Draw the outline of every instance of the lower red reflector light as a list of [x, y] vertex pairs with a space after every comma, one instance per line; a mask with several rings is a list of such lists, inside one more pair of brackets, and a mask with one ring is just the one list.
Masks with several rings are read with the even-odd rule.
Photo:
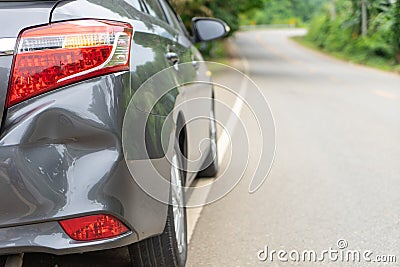
[[77, 241], [89, 241], [98, 240], [116, 237], [123, 234], [128, 232], [129, 230], [124, 224], [114, 217], [109, 215], [94, 215], [92, 216], [88, 216], [60, 221], [60, 224], [69, 237]]

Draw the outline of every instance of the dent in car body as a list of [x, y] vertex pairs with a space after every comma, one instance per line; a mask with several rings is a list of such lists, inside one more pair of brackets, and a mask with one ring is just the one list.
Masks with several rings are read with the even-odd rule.
[[[166, 153], [173, 147], [179, 112], [188, 113], [187, 121], [202, 110], [184, 104], [186, 100], [195, 97], [211, 97], [210, 87], [204, 88], [197, 86], [174, 87], [155, 106], [145, 103], [153, 103], [145, 96], [139, 96], [135, 112], [130, 113], [130, 139], [126, 161], [122, 144], [122, 126], [131, 99], [143, 83], [153, 75], [171, 66], [165, 56], [169, 47], [175, 47], [183, 62], [189, 62], [197, 56], [196, 60], [201, 60], [199, 55], [186, 37], [182, 37], [165, 23], [138, 12], [124, 1], [78, 0], [58, 2], [51, 18], [52, 22], [74, 19], [98, 18], [123, 21], [132, 24], [135, 32], [132, 48], [130, 72], [117, 73], [87, 80], [30, 99], [8, 109], [2, 125], [0, 139], [0, 197], [8, 201], [0, 201], [0, 233], [21, 238], [0, 239], [0, 253], [12, 253], [10, 246], [17, 244], [16, 250], [49, 252], [57, 254], [76, 252], [77, 245], [58, 229], [57, 220], [73, 217], [101, 213], [112, 214], [124, 222], [132, 232], [117, 242], [106, 240], [79, 246], [79, 252], [111, 248], [131, 243], [163, 232], [167, 214], [167, 205], [146, 194], [133, 178], [128, 170], [127, 161], [137, 170], [137, 174], [145, 177], [149, 174], [143, 166], [143, 161], [150, 161], [163, 178], [170, 180], [170, 166]], [[188, 126], [188, 137], [193, 144], [189, 149], [189, 159], [198, 149], [196, 141], [208, 136], [209, 122], [203, 122], [199, 128]], [[199, 71], [195, 68], [179, 75], [193, 81], [205, 79], [206, 68], [203, 64]], [[0, 76], [9, 73], [12, 57], [0, 57]], [[49, 231], [54, 231], [54, 235], [62, 236], [59, 247], [51, 247], [55, 236], [49, 235]], [[0, 102], [4, 101], [7, 86], [0, 82]], [[44, 24], [45, 18], [43, 14], [41, 22], [27, 21], [26, 25]], [[154, 86], [149, 95], [157, 95], [159, 88]], [[35, 225], [29, 234], [21, 234], [33, 224]], [[43, 4], [30, 4], [39, 11]], [[164, 191], [162, 198], [167, 199], [170, 192]], [[169, 120], [167, 115], [174, 110], [174, 116]], [[48, 2], [47, 14], [54, 3]], [[168, 82], [174, 85], [174, 76]], [[207, 110], [207, 104], [202, 109]]]

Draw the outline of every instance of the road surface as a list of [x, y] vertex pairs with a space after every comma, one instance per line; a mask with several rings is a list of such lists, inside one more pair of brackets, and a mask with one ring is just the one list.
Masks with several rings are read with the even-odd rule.
[[[382, 256], [396, 256], [397, 263], [388, 263], [384, 266], [399, 266], [400, 257], [400, 76], [363, 67], [340, 61], [302, 47], [290, 40], [289, 36], [302, 34], [303, 30], [261, 30], [238, 33], [233, 41], [237, 53], [248, 66], [247, 72], [268, 100], [275, 119], [277, 140], [276, 158], [269, 177], [260, 190], [253, 194], [247, 193], [252, 168], [257, 167], [251, 161], [242, 182], [227, 196], [203, 209], [191, 237], [188, 266], [381, 266]], [[352, 250], [361, 253], [371, 251], [357, 262], [347, 262], [340, 256]], [[222, 159], [222, 169], [235, 177], [237, 162], [229, 162], [229, 152]], [[301, 257], [302, 253], [310, 250], [316, 251], [319, 262], [313, 262]], [[272, 250], [284, 250], [280, 261], [277, 253], [266, 259], [266, 248], [269, 255]], [[246, 121], [250, 115], [244, 110], [240, 118]], [[234, 141], [243, 137], [232, 132], [231, 136]], [[235, 79], [224, 74], [218, 78], [224, 80]], [[330, 256], [324, 250], [338, 251]], [[251, 99], [253, 91], [247, 91], [247, 97]], [[223, 92], [216, 92], [217, 98], [222, 96]], [[394, 257], [385, 257], [393, 262]], [[254, 129], [246, 129], [251, 133]]]

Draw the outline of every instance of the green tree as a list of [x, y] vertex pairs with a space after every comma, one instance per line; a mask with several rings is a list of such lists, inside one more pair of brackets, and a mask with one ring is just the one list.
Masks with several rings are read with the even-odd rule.
[[251, 9], [261, 8], [265, 0], [254, 0], [250, 1], [244, 0], [233, 0], [229, 1], [223, 0], [171, 0], [171, 3], [177, 11], [181, 16], [184, 23], [188, 30], [191, 30], [191, 18], [198, 16], [214, 17], [219, 18], [225, 21], [231, 27], [232, 33], [239, 29], [239, 14], [253, 10]]
[[249, 12], [253, 9], [262, 8], [264, 0], [254, 0], [250, 1], [244, 0], [232, 0], [228, 2], [225, 0], [210, 0], [206, 2], [206, 6], [210, 8], [213, 12], [214, 16], [222, 19], [226, 21], [231, 28], [233, 32], [237, 31], [239, 28], [239, 15], [242, 13]]
[[[367, 63], [374, 61], [394, 63], [396, 57], [399, 53], [400, 18], [399, 5], [400, 0], [396, 2], [392, 0], [335, 0], [335, 16], [333, 17], [328, 6], [312, 20], [307, 38], [326, 51], [338, 53], [350, 57], [354, 60]], [[361, 7], [363, 3], [366, 3], [366, 9]]]
[[397, 62], [400, 63], [400, 0], [397, 0], [394, 10], [394, 19], [393, 28], [392, 30], [394, 35], [393, 38], [393, 44], [396, 56]]
[[308, 22], [313, 16], [313, 14], [319, 10], [322, 4], [327, 2], [327, 0], [264, 0], [263, 7], [251, 13], [247, 12], [242, 17], [242, 23], [245, 24], [288, 24], [293, 20], [300, 24], [304, 22]]

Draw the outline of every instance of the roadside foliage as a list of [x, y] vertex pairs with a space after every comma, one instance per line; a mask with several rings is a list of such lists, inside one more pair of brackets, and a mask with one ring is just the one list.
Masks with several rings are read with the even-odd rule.
[[333, 1], [329, 1], [324, 7], [312, 20], [310, 24], [308, 36], [306, 38], [325, 51], [337, 53], [337, 54], [348, 58], [356, 62], [370, 64], [378, 66], [394, 66], [400, 63], [400, 1], [392, 0], [337, 0]]

